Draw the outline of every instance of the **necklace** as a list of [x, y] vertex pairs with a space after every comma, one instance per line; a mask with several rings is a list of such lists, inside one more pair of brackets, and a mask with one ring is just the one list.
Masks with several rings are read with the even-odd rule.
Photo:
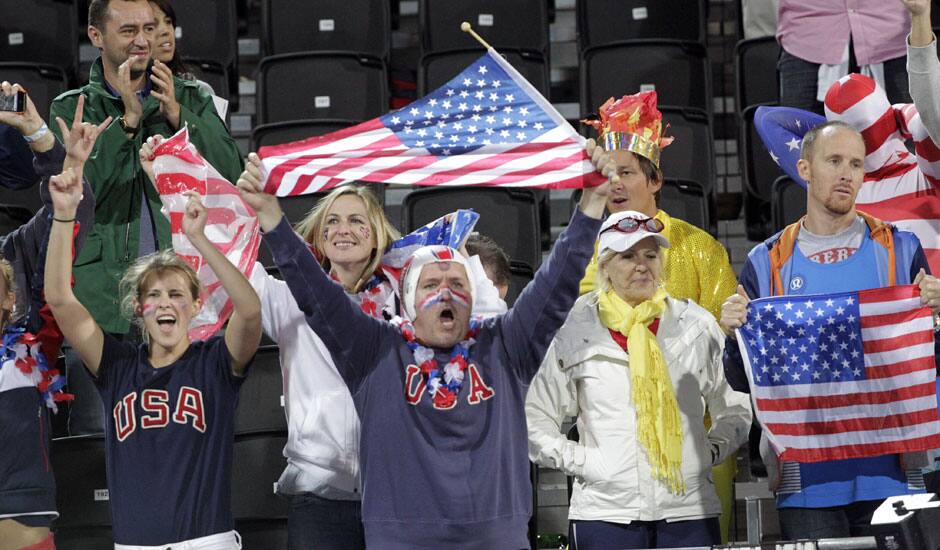
[[475, 337], [479, 331], [482, 323], [481, 318], [475, 317], [470, 319], [470, 327], [465, 337], [452, 348], [448, 363], [441, 368], [433, 350], [422, 345], [417, 341], [413, 326], [410, 321], [397, 316], [392, 322], [398, 327], [408, 346], [412, 351], [418, 367], [425, 378], [427, 391], [435, 407], [439, 409], [450, 409], [455, 405], [457, 396], [462, 386], [468, 365], [467, 360], [469, 353], [469, 349], [475, 342]]
[[57, 369], [50, 368], [44, 353], [40, 349], [41, 339], [33, 334], [26, 331], [24, 327], [18, 326], [11, 326], [4, 331], [2, 337], [2, 349], [0, 349], [0, 368], [14, 367], [31, 380], [42, 395], [45, 403], [52, 411], [57, 411], [56, 402], [70, 400], [74, 397], [61, 391], [66, 382]]

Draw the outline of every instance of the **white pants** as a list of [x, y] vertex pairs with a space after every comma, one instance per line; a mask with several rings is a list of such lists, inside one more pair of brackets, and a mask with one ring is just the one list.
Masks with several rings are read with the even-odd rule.
[[241, 550], [241, 538], [237, 531], [233, 530], [228, 532], [220, 533], [185, 541], [155, 546], [144, 546], [115, 544], [115, 550]]

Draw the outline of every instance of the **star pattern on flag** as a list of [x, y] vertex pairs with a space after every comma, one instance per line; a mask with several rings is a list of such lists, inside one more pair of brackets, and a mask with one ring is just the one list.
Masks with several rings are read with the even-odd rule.
[[860, 314], [857, 299], [851, 297], [816, 301], [811, 299], [761, 304], [750, 311], [747, 322], [742, 328], [742, 333], [756, 353], [750, 358], [755, 383], [766, 386], [854, 381], [865, 379], [863, 344], [859, 335]]
[[484, 57], [475, 63], [475, 70], [466, 71], [426, 97], [390, 114], [380, 117], [384, 125], [394, 132], [404, 145], [411, 148], [423, 148], [433, 155], [446, 156], [461, 154], [487, 145], [528, 143], [556, 126], [549, 115], [515, 84], [508, 74], [491, 59]]

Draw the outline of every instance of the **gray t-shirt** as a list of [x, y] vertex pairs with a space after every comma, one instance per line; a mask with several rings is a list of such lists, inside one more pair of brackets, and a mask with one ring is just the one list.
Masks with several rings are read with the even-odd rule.
[[855, 222], [843, 231], [833, 235], [817, 235], [810, 232], [802, 224], [797, 239], [797, 244], [801, 252], [811, 261], [823, 264], [830, 264], [844, 261], [857, 251], [861, 244], [867, 229], [864, 219], [857, 216]]

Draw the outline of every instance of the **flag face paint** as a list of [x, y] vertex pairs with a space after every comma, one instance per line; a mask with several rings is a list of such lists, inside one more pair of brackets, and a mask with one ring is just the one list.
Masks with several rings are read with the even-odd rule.
[[424, 311], [447, 299], [453, 304], [462, 306], [468, 308], [470, 307], [470, 296], [453, 290], [445, 286], [425, 298], [422, 302], [418, 304], [418, 310]]

